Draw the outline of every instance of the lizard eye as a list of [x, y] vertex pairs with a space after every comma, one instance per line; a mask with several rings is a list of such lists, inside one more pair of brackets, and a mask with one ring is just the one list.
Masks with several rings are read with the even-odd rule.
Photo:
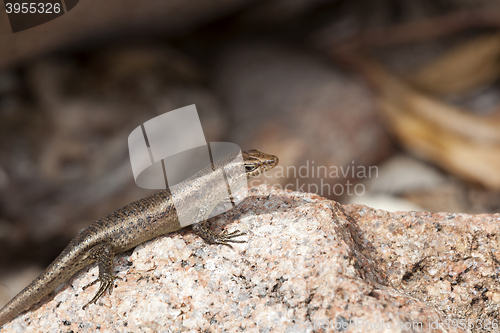
[[247, 172], [251, 172], [255, 170], [256, 169], [256, 165], [245, 165], [245, 171]]

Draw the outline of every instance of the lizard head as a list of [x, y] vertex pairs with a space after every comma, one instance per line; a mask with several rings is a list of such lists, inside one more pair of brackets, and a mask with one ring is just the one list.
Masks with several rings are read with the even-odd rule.
[[273, 168], [278, 164], [279, 160], [277, 156], [272, 155], [264, 153], [256, 149], [253, 149], [242, 152], [242, 156], [244, 161], [245, 172], [248, 178], [258, 176], [264, 172]]

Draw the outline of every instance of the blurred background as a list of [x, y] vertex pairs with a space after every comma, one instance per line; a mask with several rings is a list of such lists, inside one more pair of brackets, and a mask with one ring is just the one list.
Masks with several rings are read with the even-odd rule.
[[259, 182], [291, 190], [311, 192], [345, 203], [361, 203], [381, 209], [484, 213], [499, 212], [500, 202], [500, 5], [491, 0], [349, 0], [232, 0], [112, 1], [82, 0], [70, 11], [51, 22], [13, 34], [4, 7], [0, 5], [0, 281], [11, 288], [0, 288], [0, 301], [5, 302], [52, 261], [80, 229], [124, 205], [153, 192], [136, 187], [130, 167], [127, 143], [128, 134], [145, 120], [192, 103], [197, 106], [207, 141], [232, 141], [244, 149], [254, 148], [280, 156], [280, 166], [271, 177], [260, 177]]

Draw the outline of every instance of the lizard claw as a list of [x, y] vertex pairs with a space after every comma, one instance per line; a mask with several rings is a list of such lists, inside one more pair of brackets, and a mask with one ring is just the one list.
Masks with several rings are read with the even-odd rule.
[[214, 234], [214, 238], [213, 242], [217, 244], [227, 245], [228, 246], [232, 248], [232, 247], [229, 243], [243, 243], [246, 241], [241, 240], [237, 240], [233, 239], [233, 238], [241, 236], [247, 234], [238, 230], [237, 230], [230, 233], [226, 230], [225, 229], [222, 233], [218, 234]]
[[98, 282], [102, 282], [101, 283], [98, 290], [93, 298], [86, 304], [81, 308], [84, 310], [91, 304], [96, 304], [96, 301], [103, 295], [106, 290], [111, 290], [113, 282], [116, 278], [121, 280], [122, 278], [118, 276], [108, 274], [104, 274], [100, 276], [96, 279], [96, 280], [85, 286], [83, 289], [84, 290], [90, 286], [91, 286]]

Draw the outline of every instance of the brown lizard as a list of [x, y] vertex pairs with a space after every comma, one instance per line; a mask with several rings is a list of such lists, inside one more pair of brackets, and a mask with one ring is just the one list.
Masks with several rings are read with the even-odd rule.
[[[177, 231], [182, 228], [169, 190], [167, 189], [127, 205], [103, 218], [98, 220], [80, 232], [54, 261], [33, 281], [0, 310], [0, 327], [7, 323], [29, 308], [85, 267], [97, 262], [99, 270], [99, 277], [92, 283], [101, 282], [97, 293], [83, 308], [97, 301], [118, 277], [113, 274], [113, 262], [115, 254], [126, 251], [142, 243], [162, 235]], [[209, 166], [176, 186], [181, 186], [183, 203], [190, 203], [190, 197], [197, 196], [200, 188], [210, 186], [210, 195], [201, 211], [203, 215], [201, 219], [197, 219], [200, 223], [193, 224], [193, 231], [208, 243], [229, 245], [228, 242], [241, 242], [232, 238], [244, 235], [238, 231], [230, 233], [224, 232], [217, 234], [209, 230], [206, 225], [206, 219], [212, 210], [227, 197], [227, 184], [216, 181], [212, 166]], [[272, 168], [278, 164], [278, 157], [266, 154], [254, 149], [242, 153], [245, 172], [231, 173], [245, 179], [256, 176]], [[235, 160], [236, 155], [233, 154], [214, 162], [215, 169], [222, 167], [226, 170], [237, 167]]]

